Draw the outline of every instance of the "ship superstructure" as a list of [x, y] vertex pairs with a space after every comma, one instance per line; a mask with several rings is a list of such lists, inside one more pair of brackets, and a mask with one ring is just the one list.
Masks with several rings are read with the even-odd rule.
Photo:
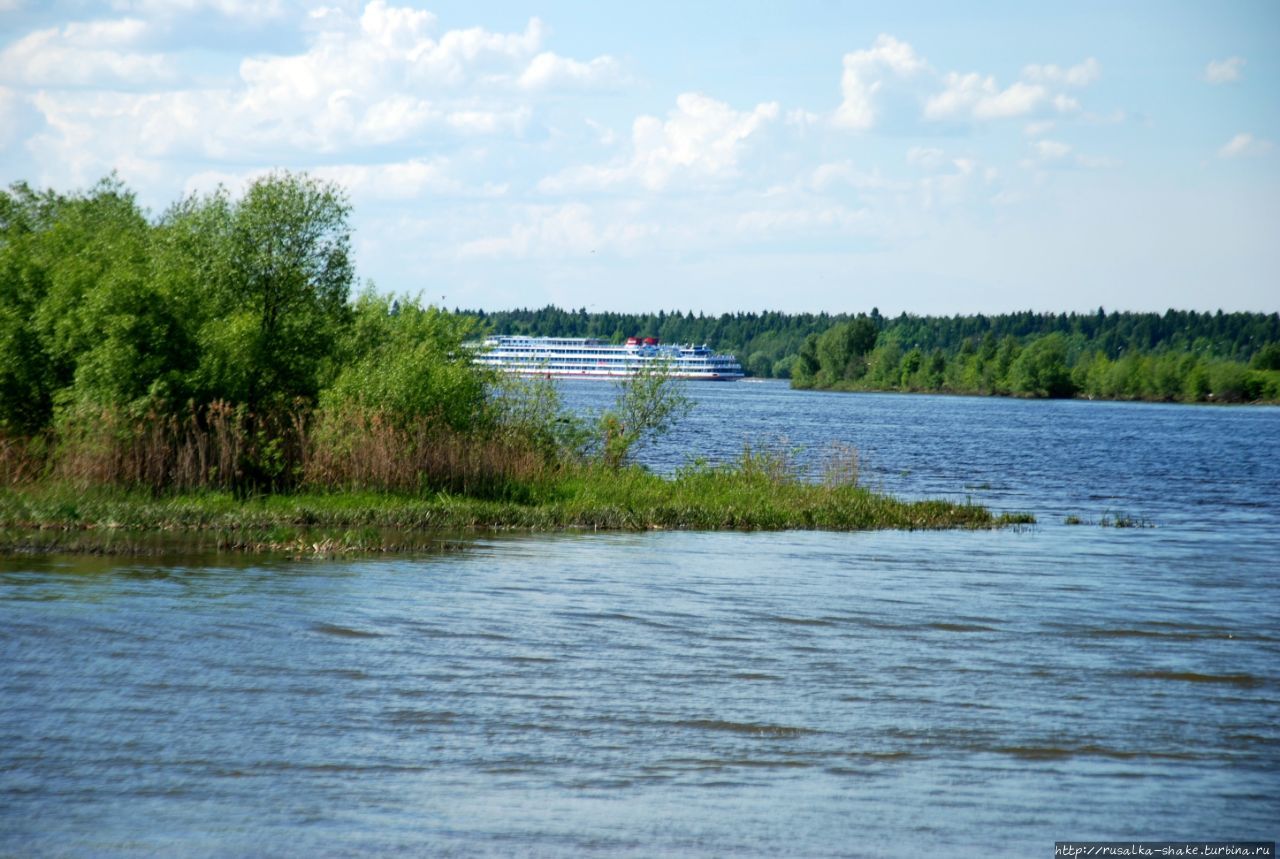
[[513, 336], [494, 336], [485, 340], [474, 358], [477, 364], [508, 372], [559, 377], [627, 377], [649, 366], [663, 366], [674, 379], [721, 381], [739, 379], [745, 374], [734, 356], [718, 354], [705, 345], [663, 345], [655, 338], [629, 338], [624, 345], [615, 345], [591, 338], [568, 338]]

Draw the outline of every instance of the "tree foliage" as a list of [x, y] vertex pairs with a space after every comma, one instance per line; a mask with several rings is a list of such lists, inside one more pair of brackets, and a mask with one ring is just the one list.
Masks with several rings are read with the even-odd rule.
[[474, 366], [464, 344], [471, 334], [472, 321], [424, 306], [416, 299], [393, 299], [375, 294], [371, 289], [362, 293], [355, 303], [352, 323], [343, 339], [336, 379], [322, 394], [323, 407], [340, 410], [352, 408], [383, 411], [399, 423], [429, 418], [462, 432], [477, 429], [487, 418], [486, 388], [493, 382]]
[[51, 425], [57, 409], [96, 407], [163, 410], [179, 408], [189, 400], [242, 402], [252, 411], [315, 396], [332, 375], [332, 352], [349, 318], [348, 294], [353, 275], [349, 255], [348, 206], [340, 189], [302, 175], [277, 172], [254, 181], [239, 200], [224, 190], [184, 199], [151, 223], [130, 191], [113, 175], [82, 193], [63, 195], [16, 185], [0, 195], [0, 429], [29, 433]]
[[619, 380], [615, 406], [600, 417], [600, 439], [603, 462], [616, 469], [626, 462], [636, 446], [668, 431], [672, 425], [686, 415], [690, 407], [690, 402], [672, 376], [668, 367], [660, 363], [646, 364], [632, 375]]

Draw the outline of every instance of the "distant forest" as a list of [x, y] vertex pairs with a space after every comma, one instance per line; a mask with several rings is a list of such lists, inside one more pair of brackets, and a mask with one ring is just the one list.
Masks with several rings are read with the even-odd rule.
[[858, 314], [737, 313], [714, 316], [677, 311], [643, 314], [599, 313], [548, 306], [537, 310], [455, 311], [478, 319], [492, 333], [599, 338], [619, 343], [629, 336], [657, 336], [665, 342], [706, 343], [717, 350], [736, 354], [749, 376], [790, 378], [796, 386], [861, 390], [903, 390], [1047, 396], [1093, 396], [1112, 399], [1252, 401], [1279, 397], [1274, 372], [1280, 370], [1280, 314], [1205, 312], [1170, 310], [1164, 313], [1105, 312], [1059, 314], [1027, 312], [994, 315], [885, 317], [876, 309]]

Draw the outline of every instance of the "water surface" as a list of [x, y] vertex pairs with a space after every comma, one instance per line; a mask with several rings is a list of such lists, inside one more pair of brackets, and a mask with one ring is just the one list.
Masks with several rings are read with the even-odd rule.
[[[745, 438], [802, 446], [801, 460], [837, 440], [860, 448], [865, 480], [906, 496], [944, 495], [1037, 514], [1039, 527], [991, 533], [676, 533], [495, 536], [434, 556], [306, 562], [209, 556], [150, 559], [19, 558], [0, 561], [0, 855], [348, 855], [352, 853], [447, 855], [904, 856], [1001, 848], [1013, 855], [1050, 855], [1054, 839], [1276, 838], [1280, 780], [1280, 410], [798, 393], [772, 384], [693, 388], [699, 408], [667, 441], [643, 453], [656, 469], [736, 455]], [[1156, 527], [1125, 529], [1063, 524], [1069, 514], [1087, 522], [1121, 514]], [[566, 387], [579, 408], [608, 399], [607, 383]]]

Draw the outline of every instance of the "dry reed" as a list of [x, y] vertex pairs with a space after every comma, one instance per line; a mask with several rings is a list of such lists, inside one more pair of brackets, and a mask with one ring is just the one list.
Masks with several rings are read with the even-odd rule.
[[303, 482], [309, 487], [325, 489], [363, 489], [404, 492], [443, 491], [477, 497], [513, 498], [527, 494], [531, 486], [544, 483], [554, 471], [554, 464], [529, 441], [510, 431], [462, 433], [427, 418], [401, 422], [380, 411], [346, 410], [322, 413], [308, 443]]
[[312, 412], [301, 405], [260, 416], [222, 401], [177, 416], [150, 412], [137, 416], [114, 409], [79, 409], [62, 417], [54, 444], [44, 438], [0, 437], [0, 481], [9, 486], [28, 484], [45, 477], [81, 489], [104, 486], [144, 489], [159, 495], [195, 491], [369, 490], [417, 493], [443, 491], [471, 496], [520, 500], [554, 476], [555, 460], [519, 431], [495, 429], [462, 433], [428, 418], [397, 420], [383, 411], [356, 410]]

